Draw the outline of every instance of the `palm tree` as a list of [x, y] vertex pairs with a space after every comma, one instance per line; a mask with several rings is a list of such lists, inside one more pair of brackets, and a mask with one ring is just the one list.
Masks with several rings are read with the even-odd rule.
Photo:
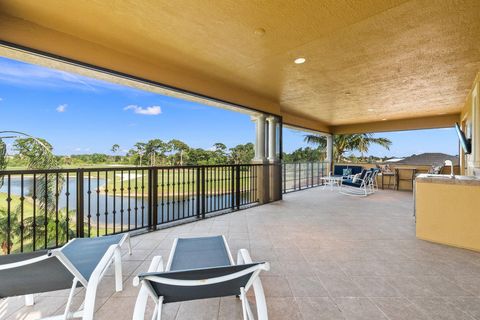
[[[335, 162], [341, 162], [344, 158], [346, 151], [359, 151], [362, 155], [368, 151], [371, 144], [377, 144], [389, 150], [390, 146], [392, 143], [389, 139], [380, 137], [380, 138], [374, 137], [372, 133], [364, 133], [360, 134], [339, 134], [333, 136], [333, 157]], [[327, 144], [327, 137], [320, 135], [306, 135], [304, 139], [305, 142], [318, 145], [320, 149], [326, 150]]]
[[[63, 175], [45, 174], [36, 177], [36, 199], [39, 211], [48, 213], [47, 217], [43, 216], [37, 216], [34, 222], [33, 217], [25, 217], [22, 223], [19, 218], [20, 206], [8, 212], [4, 209], [0, 208], [0, 238], [1, 248], [4, 253], [13, 247], [15, 240], [20, 237], [20, 225], [22, 224], [26, 227], [23, 234], [23, 240], [33, 241], [33, 228], [35, 228], [35, 240], [39, 247], [45, 246], [44, 240], [45, 232], [48, 232], [47, 246], [55, 240], [56, 223], [55, 210], [55, 202], [47, 199], [54, 199], [56, 191], [55, 188], [55, 183], [61, 186], [64, 184], [65, 179]], [[5, 144], [2, 139], [15, 139], [13, 147], [18, 153], [20, 157], [27, 160], [28, 169], [53, 169], [59, 167], [59, 159], [52, 154], [53, 147], [46, 140], [34, 137], [21, 132], [11, 131], [0, 131], [0, 171], [6, 167], [6, 149]], [[60, 210], [58, 219], [58, 235], [59, 243], [63, 243], [74, 235], [72, 230], [67, 227], [67, 222], [66, 215]], [[0, 188], [3, 183], [0, 175]], [[8, 228], [8, 220], [10, 223], [10, 228]], [[10, 241], [8, 241], [8, 233], [10, 236]]]
[[1, 250], [4, 255], [12, 249], [15, 239], [18, 234], [19, 227], [18, 224], [18, 216], [16, 215], [16, 211], [12, 211], [9, 216], [8, 212], [2, 208], [0, 208], [0, 240]]

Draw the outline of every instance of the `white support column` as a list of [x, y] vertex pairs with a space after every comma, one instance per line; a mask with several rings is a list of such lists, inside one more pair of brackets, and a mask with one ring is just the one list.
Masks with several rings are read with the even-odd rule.
[[255, 152], [255, 156], [253, 160], [253, 162], [258, 163], [265, 163], [266, 161], [265, 148], [265, 122], [266, 118], [265, 115], [261, 114], [260, 115], [253, 117], [252, 116], [252, 121], [255, 121], [256, 125], [256, 135]]
[[267, 118], [267, 120], [269, 125], [268, 128], [268, 159], [270, 163], [274, 163], [278, 162], [277, 153], [276, 154], [277, 146], [276, 144], [277, 140], [277, 118], [273, 116], [271, 116]]
[[331, 135], [327, 135], [326, 159], [327, 165], [328, 175], [333, 169], [333, 135], [329, 134]]
[[268, 162], [265, 154], [266, 148], [266, 136], [265, 132], [266, 127], [265, 124], [266, 118], [264, 114], [262, 114], [252, 117], [252, 121], [255, 121], [256, 125], [256, 135], [255, 152], [255, 156], [251, 163], [257, 164], [261, 164], [261, 166], [257, 167], [257, 174], [256, 178], [257, 188], [257, 194], [259, 203], [261, 204], [270, 202], [270, 190], [269, 167]]
[[281, 165], [277, 156], [277, 130], [278, 118], [274, 116], [269, 116], [267, 119], [269, 125], [268, 128], [268, 158], [269, 166], [268, 164], [269, 184], [269, 201], [275, 201], [281, 199]]
[[471, 157], [473, 161], [473, 166], [472, 170], [475, 174], [480, 168], [480, 85], [477, 83], [472, 93], [472, 138], [472, 153]]

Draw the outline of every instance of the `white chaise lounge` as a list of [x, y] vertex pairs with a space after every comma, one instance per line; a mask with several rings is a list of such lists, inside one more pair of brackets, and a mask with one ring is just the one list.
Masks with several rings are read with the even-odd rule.
[[156, 306], [152, 319], [160, 320], [162, 316], [162, 306], [167, 303], [226, 296], [238, 296], [241, 300], [244, 319], [254, 320], [254, 316], [247, 299], [246, 294], [249, 289], [253, 287], [256, 301], [257, 319], [262, 320], [268, 320], [267, 308], [262, 285], [259, 277], [260, 271], [269, 271], [269, 264], [265, 262], [253, 263], [246, 248], [238, 251], [237, 265], [235, 264], [224, 236], [215, 236], [213, 237], [189, 238], [175, 239], [167, 264], [164, 270], [162, 258], [158, 256], [154, 257], [148, 272], [140, 274], [134, 279], [134, 285], [142, 284], [135, 306], [133, 320], [144, 320], [148, 297], [152, 298]]
[[[34, 304], [33, 294], [71, 288], [65, 310], [63, 315], [48, 317], [48, 319], [57, 319], [82, 318], [86, 320], [93, 320], [96, 293], [99, 283], [108, 267], [113, 263], [115, 264], [115, 279], [116, 291], [122, 291], [122, 268], [120, 247], [124, 242], [128, 243], [129, 252], [131, 255], [130, 235], [129, 233], [95, 238], [78, 238], [70, 241], [62, 247], [57, 249], [0, 256], [0, 298], [25, 295], [27, 304]], [[79, 285], [83, 286], [86, 290], [84, 302], [77, 311], [70, 311], [71, 304], [75, 289]]]

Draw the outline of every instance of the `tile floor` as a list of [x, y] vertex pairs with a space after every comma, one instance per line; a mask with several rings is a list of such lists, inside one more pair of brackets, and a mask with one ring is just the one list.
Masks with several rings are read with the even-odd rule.
[[[203, 236], [225, 234], [235, 255], [239, 248], [248, 248], [254, 260], [271, 261], [271, 271], [261, 276], [266, 293], [270, 319], [308, 320], [365, 319], [415, 320], [480, 319], [480, 253], [430, 243], [415, 239], [412, 193], [381, 191], [367, 198], [348, 197], [329, 190], [318, 188], [287, 194], [282, 201], [131, 238], [135, 250], [132, 256], [124, 255], [124, 275], [125, 291], [115, 294], [112, 273], [107, 275], [98, 294], [95, 319], [116, 320], [131, 319], [138, 288], [132, 287], [132, 278], [138, 273], [146, 270], [153, 256], [162, 255], [166, 260], [174, 237]], [[241, 302], [233, 297], [165, 305], [164, 319], [229, 319], [241, 319]], [[37, 295], [35, 307], [24, 307], [22, 298], [12, 298], [0, 301], [0, 318], [28, 320], [59, 313], [66, 301], [65, 291]], [[80, 289], [74, 300], [78, 304], [84, 292]]]

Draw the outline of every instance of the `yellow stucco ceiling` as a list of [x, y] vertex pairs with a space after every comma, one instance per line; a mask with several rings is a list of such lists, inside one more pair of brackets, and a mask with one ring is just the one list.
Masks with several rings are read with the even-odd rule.
[[[0, 17], [5, 17], [0, 24], [0, 39], [95, 64], [96, 60], [75, 52], [68, 52], [59, 42], [42, 45], [33, 35], [34, 29], [43, 28], [138, 59], [152, 66], [155, 72], [139, 71], [135, 75], [228, 100], [228, 90], [241, 93], [229, 100], [263, 110], [266, 104], [277, 105], [281, 113], [331, 126], [442, 115], [459, 113], [480, 65], [480, 0], [452, 1], [399, 0], [247, 1], [228, 0], [216, 1], [185, 0], [181, 1], [146, 0], [140, 1], [91, 0], [75, 1], [48, 0], [38, 1], [3, 0], [0, 4]], [[123, 65], [105, 63], [107, 67], [124, 72]], [[300, 66], [293, 63], [296, 57], [306, 57], [306, 62]], [[17, 36], [13, 31], [22, 28], [24, 34]]]

